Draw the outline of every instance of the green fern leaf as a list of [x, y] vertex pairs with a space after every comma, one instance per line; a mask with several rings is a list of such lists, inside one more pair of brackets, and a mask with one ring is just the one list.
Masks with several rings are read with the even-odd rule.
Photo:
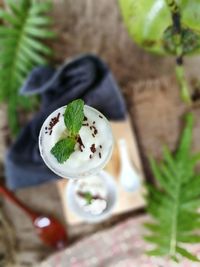
[[193, 255], [185, 249], [181, 247], [177, 246], [176, 249], [178, 253], [187, 258], [193, 261], [197, 261], [198, 263], [199, 259], [194, 255]]
[[48, 17], [45, 17], [37, 16], [35, 17], [30, 17], [27, 22], [29, 24], [27, 25], [40, 26], [48, 26], [52, 24], [52, 19]]
[[18, 94], [19, 89], [23, 83], [25, 78], [32, 68], [38, 65], [43, 65], [47, 63], [45, 56], [48, 56], [52, 54], [52, 50], [40, 41], [40, 40], [54, 37], [54, 33], [49, 28], [52, 24], [52, 19], [44, 14], [50, 11], [52, 6], [51, 1], [46, 0], [41, 3], [39, 0], [21, 0], [17, 1], [13, 0], [7, 0], [6, 3], [7, 9], [0, 9], [0, 18], [3, 23], [0, 27], [0, 101], [6, 101], [8, 104], [8, 118], [10, 127], [13, 134], [17, 133], [19, 129], [17, 114], [18, 108], [22, 107], [28, 109], [32, 109], [34, 100], [30, 100]]
[[6, 22], [16, 26], [16, 27], [20, 26], [21, 19], [17, 17], [13, 17], [12, 15], [7, 12], [3, 10], [0, 10], [0, 19], [6, 21]]
[[52, 7], [52, 3], [51, 1], [47, 1], [43, 2], [33, 1], [32, 4], [32, 9], [30, 10], [30, 14], [33, 15], [38, 15], [44, 13], [49, 12], [49, 9], [50, 11]]
[[174, 155], [165, 146], [163, 153], [163, 162], [157, 163], [154, 159], [150, 159], [150, 162], [153, 173], [158, 183], [157, 187], [150, 185], [147, 186], [148, 190], [147, 201], [147, 210], [154, 220], [153, 222], [144, 224], [150, 233], [150, 234], [144, 237], [146, 241], [154, 244], [155, 248], [150, 253], [151, 255], [170, 256], [174, 261], [179, 261], [181, 257], [186, 257], [191, 260], [198, 261], [197, 257], [193, 255], [183, 247], [184, 243], [196, 243], [200, 242], [200, 236], [195, 233], [200, 228], [200, 216], [198, 209], [200, 206], [200, 176], [196, 171], [196, 165], [200, 159], [200, 154], [192, 155], [191, 151], [193, 120], [192, 114], [188, 114], [186, 117], [186, 124], [182, 134], [178, 149]]
[[163, 249], [159, 248], [157, 249], [151, 250], [146, 253], [150, 256], [162, 256], [166, 255], [166, 250], [162, 248]]
[[0, 26], [0, 38], [7, 38], [8, 35], [9, 37], [9, 35], [13, 37], [13, 38], [18, 36], [19, 34], [17, 29], [12, 28], [8, 28], [4, 26]]
[[24, 44], [28, 46], [31, 49], [33, 49], [37, 51], [46, 55], [52, 55], [52, 50], [45, 45], [40, 42], [29, 37], [25, 36], [23, 39]]

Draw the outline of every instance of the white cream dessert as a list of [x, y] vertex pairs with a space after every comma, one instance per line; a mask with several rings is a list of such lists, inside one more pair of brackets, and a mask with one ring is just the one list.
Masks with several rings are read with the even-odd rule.
[[54, 111], [45, 121], [41, 129], [39, 139], [39, 145], [41, 156], [48, 167], [54, 172], [60, 176], [66, 178], [78, 178], [96, 173], [103, 168], [108, 161], [112, 153], [113, 143], [113, 138], [111, 128], [105, 116], [95, 109], [84, 104], [84, 119], [79, 132], [79, 137], [76, 143], [74, 152], [70, 156], [65, 162], [59, 163], [51, 152], [52, 147], [61, 139], [67, 136], [68, 132], [64, 120], [64, 115], [66, 106], [60, 108]]
[[101, 177], [97, 176], [98, 175], [94, 175], [86, 179], [80, 179], [76, 181], [75, 188], [75, 198], [78, 204], [84, 211], [92, 214], [93, 215], [100, 215], [106, 209], [107, 205], [107, 190], [105, 185], [102, 181]]

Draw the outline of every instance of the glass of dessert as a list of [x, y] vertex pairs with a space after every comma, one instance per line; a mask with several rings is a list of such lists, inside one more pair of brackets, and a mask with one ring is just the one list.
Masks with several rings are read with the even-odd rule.
[[[84, 104], [83, 100], [77, 99], [66, 106], [60, 107], [48, 116], [41, 128], [39, 138], [39, 145], [40, 153], [46, 165], [55, 173], [59, 176], [70, 180], [68, 187], [68, 197], [73, 191], [73, 200], [72, 207], [76, 206], [80, 216], [80, 211], [83, 211], [87, 215], [95, 216], [107, 213], [112, 205], [108, 205], [109, 191], [113, 191], [109, 188], [115, 186], [113, 181], [113, 184], [105, 182], [107, 176], [107, 180], [112, 180], [109, 175], [102, 170], [111, 158], [114, 142], [111, 127], [105, 116], [97, 110]], [[117, 197], [112, 194], [114, 199]]]
[[102, 170], [102, 171], [85, 179], [79, 179], [72, 183], [71, 181], [66, 189], [68, 207], [75, 213], [85, 221], [92, 223], [97, 223], [108, 218], [111, 215], [117, 199], [116, 189], [116, 185], [114, 179], [109, 173]]

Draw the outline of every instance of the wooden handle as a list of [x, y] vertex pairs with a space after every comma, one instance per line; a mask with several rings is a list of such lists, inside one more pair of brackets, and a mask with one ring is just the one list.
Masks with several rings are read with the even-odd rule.
[[33, 220], [35, 220], [38, 216], [39, 215], [32, 211], [31, 212], [30, 208], [29, 208], [22, 203], [19, 199], [17, 199], [13, 192], [9, 191], [8, 189], [3, 186], [0, 186], [0, 194], [1, 194], [6, 197], [13, 203], [20, 208]]

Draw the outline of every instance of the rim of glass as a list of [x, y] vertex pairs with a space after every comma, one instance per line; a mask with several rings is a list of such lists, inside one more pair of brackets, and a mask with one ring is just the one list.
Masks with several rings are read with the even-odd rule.
[[112, 145], [104, 161], [103, 161], [97, 166], [86, 171], [82, 172], [76, 172], [78, 173], [72, 172], [66, 172], [64, 173], [59, 170], [54, 168], [49, 162], [49, 161], [45, 156], [43, 152], [42, 143], [42, 139], [43, 133], [45, 129], [45, 122], [51, 117], [53, 113], [59, 110], [63, 109], [67, 107], [67, 105], [63, 106], [62, 106], [55, 110], [46, 118], [41, 127], [39, 135], [39, 139], [38, 144], [39, 142], [39, 148], [40, 154], [44, 162], [49, 169], [59, 176], [66, 179], [74, 179], [87, 177], [89, 176], [97, 173], [103, 169], [109, 161], [112, 155], [114, 144], [114, 139], [111, 126], [108, 120], [101, 112], [94, 108], [90, 106], [86, 105], [83, 107], [91, 110], [96, 113], [97, 113], [102, 116], [103, 116], [103, 118], [106, 122], [107, 125], [110, 130], [112, 141]]

